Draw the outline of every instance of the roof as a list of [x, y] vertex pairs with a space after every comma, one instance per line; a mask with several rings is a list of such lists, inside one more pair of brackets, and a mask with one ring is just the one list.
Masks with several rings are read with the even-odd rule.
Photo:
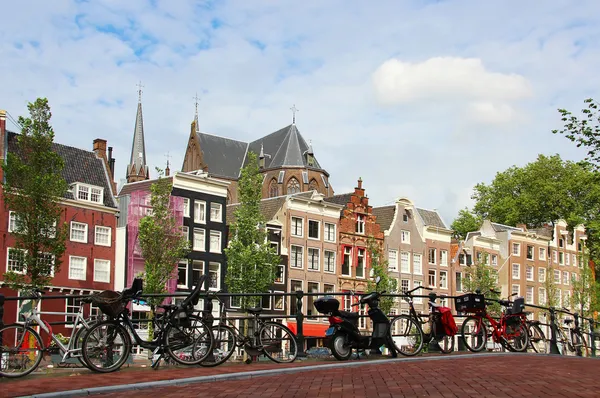
[[204, 162], [208, 166], [208, 170], [211, 175], [229, 178], [233, 179], [237, 179], [244, 162], [248, 145], [247, 143], [240, 141], [204, 133], [197, 133]]
[[[538, 228], [530, 229], [531, 232], [535, 232], [537, 235], [546, 237], [551, 238], [553, 237], [553, 231], [551, 227], [542, 227]], [[571, 235], [570, 232], [569, 235]]]
[[[52, 143], [52, 149], [64, 159], [64, 167], [62, 172], [62, 176], [69, 185], [77, 182], [102, 187], [104, 192], [103, 204], [108, 207], [116, 208], [117, 204], [112, 194], [112, 188], [109, 180], [108, 173], [104, 160], [100, 158], [93, 152], [56, 143]], [[7, 148], [8, 152], [18, 154], [17, 133], [7, 131]], [[74, 195], [70, 191], [65, 194], [65, 199], [75, 199]]]
[[[280, 196], [272, 198], [263, 199], [260, 203], [260, 211], [267, 221], [271, 221], [275, 215], [289, 197], [311, 198], [313, 194], [313, 191], [308, 191], [295, 194]], [[235, 220], [234, 213], [237, 208], [242, 204], [240, 203], [233, 204], [227, 205], [226, 212], [226, 223], [231, 224]]]
[[498, 232], [507, 231], [524, 231], [520, 228], [518, 228], [502, 224], [491, 222], [492, 228], [493, 226], [494, 231]]
[[350, 193], [348, 193], [340, 194], [329, 197], [324, 198], [324, 202], [325, 201], [336, 204], [346, 206], [351, 200], [351, 198], [354, 194], [354, 192]]
[[[152, 180], [145, 180], [137, 182], [129, 183], [123, 185], [117, 195], [117, 196], [121, 196], [128, 195], [136, 191], [145, 191], [150, 192], [150, 189], [153, 183], [157, 182], [157, 178]], [[172, 176], [164, 177], [165, 178], [172, 179]]]
[[434, 227], [448, 229], [446, 225], [441, 218], [437, 211], [428, 210], [420, 208], [416, 208], [423, 221], [426, 226], [432, 226]]
[[148, 167], [146, 161], [145, 142], [144, 137], [143, 120], [141, 99], [138, 103], [132, 146], [131, 158], [128, 167], [128, 174], [129, 174], [131, 166], [135, 166], [135, 173], [139, 173], [142, 167], [145, 168], [145, 175], [148, 175]]
[[377, 216], [376, 217], [376, 221], [381, 227], [382, 231], [386, 231], [390, 229], [392, 223], [394, 218], [396, 207], [395, 205], [389, 205], [391, 206], [376, 207], [372, 209], [373, 215]]

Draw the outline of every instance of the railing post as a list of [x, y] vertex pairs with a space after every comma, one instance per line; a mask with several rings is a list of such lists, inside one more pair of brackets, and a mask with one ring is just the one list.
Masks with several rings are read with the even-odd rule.
[[305, 344], [303, 332], [303, 325], [304, 315], [302, 312], [302, 307], [303, 303], [302, 300], [304, 295], [304, 291], [296, 291], [296, 301], [297, 299], [296, 308], [297, 336], [298, 348], [298, 352], [297, 357], [306, 357], [305, 348]]
[[560, 352], [557, 345], [557, 340], [556, 332], [557, 328], [556, 321], [556, 316], [555, 311], [553, 308], [549, 308], [550, 318], [551, 339], [550, 340], [550, 354], [556, 354], [560, 355]]
[[5, 298], [3, 294], [0, 294], [0, 327], [1, 329], [4, 325], [3, 318], [4, 310], [4, 306]]
[[[456, 333], [457, 338], [457, 351], [462, 352], [467, 351], [467, 350], [464, 343], [464, 338], [463, 340], [462, 334], [459, 329], [459, 332]], [[461, 326], [461, 330], [462, 328], [462, 323], [464, 323], [466, 319], [466, 317], [463, 317], [462, 319]]]
[[[429, 315], [429, 319], [431, 323], [431, 328], [430, 330], [431, 338], [428, 344], [428, 353], [438, 353], [442, 352], [441, 348], [436, 338], [438, 333], [437, 327], [436, 316], [434, 316], [434, 312], [430, 311]], [[437, 298], [436, 293], [432, 292], [429, 295], [429, 301], [435, 303]]]

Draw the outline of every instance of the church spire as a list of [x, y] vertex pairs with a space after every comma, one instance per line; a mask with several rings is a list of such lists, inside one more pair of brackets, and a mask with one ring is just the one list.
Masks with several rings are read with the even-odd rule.
[[193, 98], [195, 101], [195, 113], [194, 120], [195, 128], [195, 132], [198, 133], [200, 132], [199, 128], [198, 115], [198, 104], [199, 98], [197, 94], [197, 92], [194, 98], [193, 96]]
[[146, 161], [145, 146], [143, 125], [142, 104], [141, 100], [142, 88], [141, 81], [138, 85], [138, 104], [134, 132], [130, 162], [127, 168], [127, 173], [126, 177], [128, 183], [149, 179], [149, 170]]

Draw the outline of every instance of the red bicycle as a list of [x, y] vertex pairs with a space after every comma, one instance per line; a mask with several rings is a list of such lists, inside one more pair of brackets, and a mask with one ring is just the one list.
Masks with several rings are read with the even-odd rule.
[[[507, 350], [514, 352], [523, 352], [527, 350], [529, 343], [529, 334], [527, 328], [523, 322], [521, 317], [524, 311], [524, 298], [520, 297], [516, 298], [512, 303], [508, 300], [487, 299], [481, 294], [466, 294], [455, 299], [457, 311], [464, 312], [470, 312], [474, 314], [464, 320], [461, 330], [461, 334], [466, 347], [473, 352], [480, 352], [486, 348], [488, 339], [491, 336], [493, 342], [499, 344]], [[492, 301], [497, 302], [505, 308], [499, 320], [494, 319], [487, 311], [485, 303]], [[491, 328], [491, 333], [488, 334], [488, 328]]]

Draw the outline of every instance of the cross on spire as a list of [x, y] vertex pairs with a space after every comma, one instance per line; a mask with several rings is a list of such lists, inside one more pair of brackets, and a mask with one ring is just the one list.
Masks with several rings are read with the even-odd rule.
[[172, 156], [171, 156], [169, 151], [164, 155], [167, 159], [167, 163], [166, 161], [167, 167], [168, 168], [170, 164], [170, 158], [172, 158]]
[[136, 85], [138, 88], [138, 101], [141, 102], [142, 91], [142, 87], [144, 87], [141, 82], [141, 81]]
[[296, 112], [300, 111], [295, 107], [295, 104], [289, 109], [292, 110], [293, 116], [293, 124], [295, 124], [295, 118]]
[[197, 94], [197, 91], [195, 97], [191, 98], [195, 100], [195, 114], [197, 117], [198, 113], [198, 103], [200, 99]]

